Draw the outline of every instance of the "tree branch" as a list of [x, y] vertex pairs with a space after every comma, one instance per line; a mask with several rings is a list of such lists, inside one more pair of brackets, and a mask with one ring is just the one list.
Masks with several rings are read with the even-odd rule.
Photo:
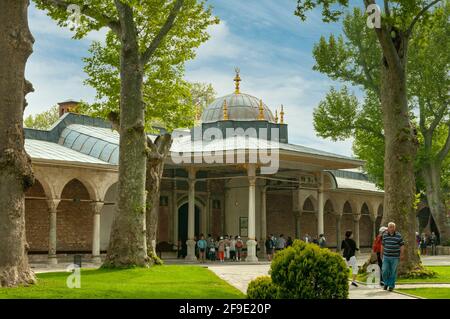
[[444, 145], [440, 151], [437, 155], [436, 160], [439, 162], [437, 163], [442, 163], [446, 156], [449, 154], [450, 150], [450, 120], [447, 126], [448, 126], [448, 132], [446, 141]]
[[[80, 7], [80, 12], [85, 15], [92, 18], [102, 24], [110, 28], [116, 35], [120, 35], [120, 25], [118, 21], [104, 14], [98, 13], [91, 9], [88, 5], [83, 5], [85, 6]], [[67, 11], [68, 6], [72, 4], [70, 1], [58, 0], [40, 0], [45, 4]]]
[[158, 136], [157, 140], [155, 140], [155, 142], [158, 148], [158, 153], [164, 156], [165, 156], [170, 149], [170, 148], [172, 144], [172, 138], [170, 134], [166, 134]]
[[441, 1], [442, 0], [434, 0], [424, 7], [414, 18], [411, 23], [406, 32], [406, 36], [409, 37], [413, 30], [414, 26], [423, 15], [434, 5]]
[[384, 0], [384, 5], [386, 16], [387, 17], [389, 18], [391, 15], [389, 7], [389, 2], [388, 0]]
[[153, 40], [149, 46], [142, 55], [141, 60], [141, 65], [144, 66], [149, 60], [155, 51], [158, 47], [160, 43], [170, 30], [174, 23], [175, 19], [179, 12], [185, 0], [176, 0], [176, 2], [165, 22], [163, 26]]
[[429, 130], [432, 135], [434, 131], [441, 121], [444, 116], [444, 115], [448, 108], [448, 105], [445, 103], [444, 102], [438, 111], [437, 114], [435, 114], [433, 121], [430, 125], [430, 126]]
[[356, 44], [360, 53], [361, 58], [360, 60], [361, 66], [362, 64], [363, 71], [367, 79], [367, 81], [370, 87], [374, 90], [380, 100], [380, 90], [378, 85], [376, 85], [374, 81], [371, 73], [367, 66], [366, 60], [363, 54], [365, 52], [362, 47], [361, 42], [360, 34], [358, 33], [357, 43]]
[[147, 136], [147, 145], [148, 149], [147, 154], [147, 159], [150, 160], [160, 160], [164, 159], [169, 151], [172, 144], [172, 139], [170, 134], [163, 134], [165, 135], [160, 135], [156, 137], [155, 141], [153, 142], [149, 136]]
[[[392, 40], [391, 35], [392, 27], [382, 23], [380, 28], [375, 28], [375, 31], [382, 49], [383, 56], [390, 67], [394, 67], [397, 68], [399, 73], [403, 73], [402, 72], [403, 67], [400, 58]], [[375, 0], [364, 0], [365, 7], [371, 4], [375, 4]]]

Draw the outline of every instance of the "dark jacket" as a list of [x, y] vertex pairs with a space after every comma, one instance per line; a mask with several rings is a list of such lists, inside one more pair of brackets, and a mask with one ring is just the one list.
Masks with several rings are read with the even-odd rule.
[[354, 240], [349, 238], [347, 238], [341, 242], [341, 250], [344, 250], [343, 255], [344, 259], [345, 257], [348, 262], [352, 256], [356, 256], [355, 255], [356, 250], [360, 250], [356, 247], [356, 244]]

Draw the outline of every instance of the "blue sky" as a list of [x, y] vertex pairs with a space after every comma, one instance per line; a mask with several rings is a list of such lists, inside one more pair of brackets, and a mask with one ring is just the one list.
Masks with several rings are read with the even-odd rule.
[[[351, 140], [334, 142], [317, 137], [314, 131], [312, 120], [313, 109], [325, 95], [331, 86], [337, 84], [319, 73], [312, 70], [314, 62], [311, 52], [314, 44], [319, 40], [321, 35], [327, 36], [331, 33], [340, 33], [340, 23], [328, 24], [321, 21], [320, 11], [313, 11], [306, 22], [301, 22], [294, 14], [296, 0], [209, 0], [215, 14], [221, 19], [221, 23], [209, 29], [212, 38], [198, 49], [196, 59], [187, 64], [186, 79], [190, 81], [208, 82], [212, 84], [220, 96], [234, 92], [234, 66], [241, 68], [241, 91], [261, 98], [273, 111], [283, 103], [285, 110], [285, 119], [288, 124], [290, 142], [345, 155], [352, 155]], [[26, 76], [34, 84], [35, 92], [28, 95], [28, 106], [24, 115], [40, 113], [60, 101], [70, 99], [83, 100], [89, 102], [94, 101], [95, 91], [82, 83], [86, 76], [83, 71], [82, 57], [87, 56], [89, 44], [94, 40], [102, 40], [106, 32], [102, 30], [91, 34], [84, 40], [73, 40], [71, 32], [62, 28], [31, 4], [29, 12], [29, 20], [30, 28], [35, 38], [34, 51], [27, 64]]]

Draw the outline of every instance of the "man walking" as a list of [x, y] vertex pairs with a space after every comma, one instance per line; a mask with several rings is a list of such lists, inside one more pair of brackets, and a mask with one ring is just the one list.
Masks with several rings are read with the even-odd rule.
[[392, 291], [395, 287], [395, 283], [397, 275], [397, 271], [399, 263], [403, 258], [404, 252], [404, 241], [400, 233], [396, 231], [396, 226], [394, 222], [389, 222], [387, 231], [383, 233], [382, 241], [381, 254], [383, 259], [382, 270], [382, 275], [384, 282], [384, 290]]
[[341, 246], [341, 250], [344, 250], [343, 255], [347, 263], [347, 266], [352, 269], [352, 281], [351, 285], [358, 287], [357, 283], [356, 282], [356, 278], [358, 273], [358, 269], [357, 262], [355, 255], [356, 251], [360, 249], [356, 246], [356, 242], [352, 239], [353, 235], [352, 231], [348, 230], [345, 234], [345, 239], [342, 241]]

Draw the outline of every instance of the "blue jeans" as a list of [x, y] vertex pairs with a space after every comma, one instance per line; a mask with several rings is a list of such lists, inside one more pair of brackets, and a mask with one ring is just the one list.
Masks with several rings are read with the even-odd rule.
[[395, 283], [397, 275], [397, 270], [400, 259], [399, 257], [390, 257], [384, 256], [383, 260], [382, 269], [382, 276], [384, 281], [384, 285], [389, 287], [391, 288], [395, 288]]

